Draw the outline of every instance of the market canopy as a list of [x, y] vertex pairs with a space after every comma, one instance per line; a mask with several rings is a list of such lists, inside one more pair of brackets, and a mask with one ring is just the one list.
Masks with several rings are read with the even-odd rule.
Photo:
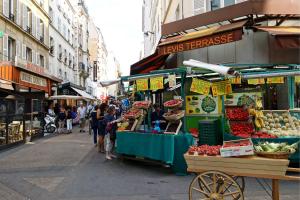
[[81, 96], [67, 95], [56, 95], [49, 97], [50, 100], [54, 100], [67, 99], [77, 100], [81, 100], [84, 98]]
[[223, 44], [237, 41], [242, 39], [243, 27], [248, 21], [244, 20], [239, 22], [223, 25], [218, 25], [189, 33], [184, 34], [172, 37], [164, 39], [163, 38], [158, 46], [158, 55], [167, 55], [178, 52], [186, 51], [210, 46]]
[[82, 90], [72, 87], [71, 88], [81, 96], [84, 97], [81, 99], [85, 99], [94, 100], [95, 98], [91, 95]]
[[255, 28], [259, 31], [261, 31], [268, 32], [270, 35], [275, 36], [275, 41], [277, 46], [281, 48], [300, 48], [300, 26], [256, 26]]
[[136, 63], [132, 64], [130, 70], [130, 75], [143, 74], [148, 73], [154, 70], [160, 69], [165, 63], [166, 60], [169, 55], [169, 54], [160, 55], [157, 51], [155, 53], [141, 60]]

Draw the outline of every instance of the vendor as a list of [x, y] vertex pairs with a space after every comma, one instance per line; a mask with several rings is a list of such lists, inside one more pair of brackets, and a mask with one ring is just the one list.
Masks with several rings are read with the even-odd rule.
[[160, 128], [164, 130], [166, 127], [166, 122], [163, 116], [164, 112], [160, 107], [158, 104], [154, 104], [153, 106], [154, 110], [154, 112], [152, 112], [151, 117], [152, 126], [154, 126], [154, 125], [157, 120], [160, 121]]

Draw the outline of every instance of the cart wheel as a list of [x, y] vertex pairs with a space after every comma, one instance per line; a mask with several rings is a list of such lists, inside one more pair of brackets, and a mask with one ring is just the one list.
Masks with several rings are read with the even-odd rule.
[[233, 179], [237, 182], [240, 187], [242, 192], [244, 192], [245, 186], [245, 182], [244, 177], [240, 176], [232, 176]]
[[189, 190], [189, 200], [240, 200], [244, 200], [244, 196], [240, 186], [232, 177], [222, 172], [216, 171], [208, 171], [200, 174], [194, 178], [190, 185]]

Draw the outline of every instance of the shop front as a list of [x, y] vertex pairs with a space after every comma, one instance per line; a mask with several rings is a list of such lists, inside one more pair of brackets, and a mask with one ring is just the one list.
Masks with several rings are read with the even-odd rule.
[[5, 148], [12, 145], [25, 142], [26, 140], [41, 136], [43, 135], [43, 120], [46, 104], [46, 98], [52, 95], [52, 89], [60, 80], [47, 74], [42, 68], [29, 63], [25, 66], [16, 66], [10, 62], [2, 62], [0, 69], [0, 78], [1, 82], [0, 87], [0, 112], [1, 148]]

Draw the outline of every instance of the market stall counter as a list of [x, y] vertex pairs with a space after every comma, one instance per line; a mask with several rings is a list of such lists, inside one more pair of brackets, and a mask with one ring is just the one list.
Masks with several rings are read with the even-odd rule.
[[122, 155], [127, 155], [131, 156], [140, 157], [157, 161], [170, 165], [174, 173], [181, 175], [185, 175], [187, 172], [187, 166], [183, 155], [193, 143], [193, 139], [192, 135], [188, 134], [176, 134], [178, 135], [170, 134], [155, 134], [151, 133], [129, 132], [117, 132], [117, 152]]

